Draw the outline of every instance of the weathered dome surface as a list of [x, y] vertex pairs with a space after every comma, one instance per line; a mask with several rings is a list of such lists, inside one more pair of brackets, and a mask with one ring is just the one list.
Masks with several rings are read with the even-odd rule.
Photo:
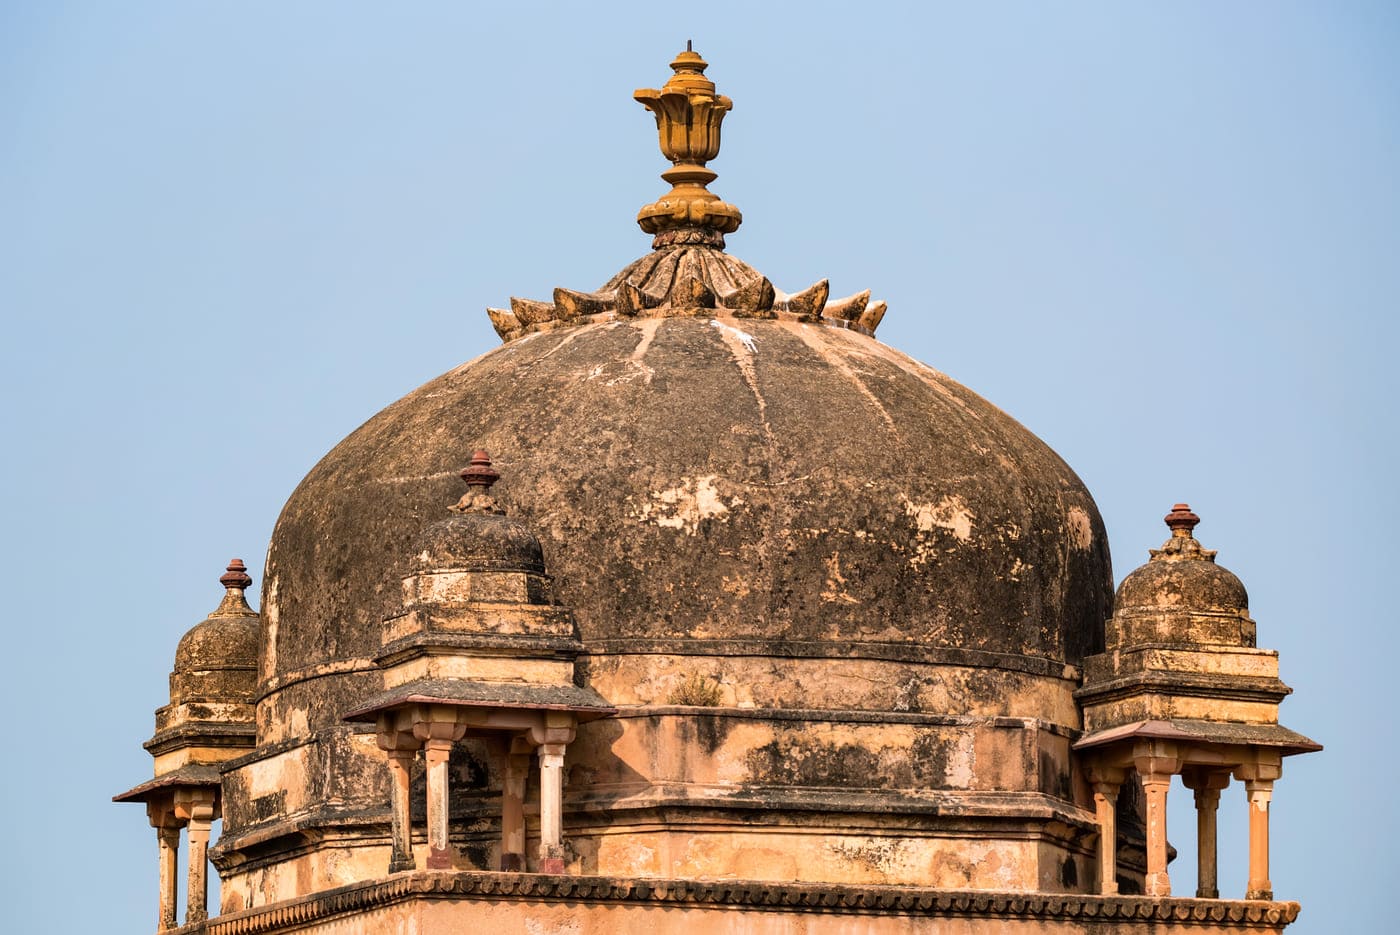
[[1247, 614], [1249, 597], [1240, 579], [1224, 567], [1209, 561], [1184, 561], [1179, 562], [1149, 562], [1128, 575], [1120, 585], [1116, 598], [1116, 605], [1121, 611], [1146, 610], [1170, 610], [1240, 614]]
[[258, 646], [258, 616], [251, 613], [247, 615], [212, 615], [188, 631], [179, 641], [175, 655], [173, 672], [180, 673], [228, 669], [251, 669], [256, 666]]
[[413, 551], [413, 566], [416, 572], [450, 568], [477, 571], [503, 571], [545, 574], [543, 553], [539, 541], [524, 525], [509, 518], [489, 513], [456, 515], [430, 525], [420, 533]]
[[1109, 556], [1101, 520], [1087, 489], [1054, 452], [1000, 410], [954, 381], [856, 331], [814, 323], [691, 316], [601, 322], [522, 337], [434, 380], [385, 409], [337, 446], [307, 476], [284, 508], [271, 542], [266, 573], [263, 677], [275, 688], [331, 662], [343, 673], [374, 654], [383, 616], [423, 524], [456, 490], [456, 470], [478, 445], [489, 449], [507, 477], [493, 492], [509, 512], [540, 535], [558, 599], [574, 609], [585, 645], [600, 654], [646, 643], [666, 651], [691, 641], [836, 656], [940, 651], [1049, 674], [1099, 648], [1111, 594]]

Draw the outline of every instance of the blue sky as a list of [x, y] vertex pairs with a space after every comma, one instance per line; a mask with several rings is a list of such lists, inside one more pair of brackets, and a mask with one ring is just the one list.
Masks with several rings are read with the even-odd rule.
[[[230, 555], [245, 557], [256, 577], [280, 505], [316, 459], [364, 419], [420, 383], [496, 345], [483, 307], [598, 284], [649, 247], [632, 217], [665, 190], [651, 119], [629, 95], [665, 80], [669, 58], [691, 37], [734, 102], [712, 188], [746, 215], [729, 248], [790, 292], [827, 277], [836, 295], [869, 288], [891, 306], [880, 339], [956, 377], [1010, 412], [1058, 450], [1093, 490], [1108, 527], [1120, 579], [1166, 536], [1160, 516], [1182, 499], [1204, 518], [1197, 534], [1249, 587], [1261, 645], [1282, 651], [1284, 723], [1328, 745], [1324, 753], [1288, 761], [1274, 798], [1275, 892], [1305, 905], [1297, 933], [1381, 930], [1400, 816], [1384, 785], [1398, 764], [1389, 717], [1397, 640], [1393, 603], [1400, 196], [1400, 8], [1388, 3], [734, 4], [239, 4], [11, 2], [0, 9], [0, 286], [8, 507], [2, 549], [12, 755], [3, 776], [11, 843], [2, 854], [10, 915], [22, 930], [150, 932], [155, 907], [155, 838], [139, 809], [106, 801], [150, 773], [144, 750], [178, 637], [218, 603], [217, 578]], [[1244, 890], [1244, 792], [1231, 786], [1222, 805], [1222, 891]], [[1185, 857], [1172, 868], [1179, 892], [1193, 890], [1190, 798], [1176, 787], [1171, 835]]]

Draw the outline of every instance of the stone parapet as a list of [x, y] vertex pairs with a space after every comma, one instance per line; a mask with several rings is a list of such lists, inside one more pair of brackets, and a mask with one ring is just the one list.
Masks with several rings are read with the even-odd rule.
[[459, 931], [462, 924], [490, 923], [495, 935], [540, 930], [541, 924], [568, 924], [570, 933], [645, 932], [651, 935], [699, 931], [778, 933], [851, 931], [854, 923], [864, 932], [933, 932], [978, 935], [1003, 931], [1006, 923], [1016, 922], [1018, 931], [1096, 935], [1144, 935], [1186, 923], [1198, 934], [1279, 933], [1298, 917], [1297, 902], [1243, 901], [961, 891], [885, 886], [850, 886], [722, 880], [637, 879], [484, 872], [414, 872], [357, 884], [223, 916], [178, 930], [191, 935], [272, 935], [285, 932], [330, 932], [387, 930], [425, 933]]

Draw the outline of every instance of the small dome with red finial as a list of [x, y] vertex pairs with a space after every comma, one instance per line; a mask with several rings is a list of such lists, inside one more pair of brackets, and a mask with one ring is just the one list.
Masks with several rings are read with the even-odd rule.
[[1217, 552], [1203, 548], [1192, 532], [1201, 520], [1186, 503], [1176, 503], [1163, 520], [1171, 531], [1171, 537], [1160, 548], [1150, 550], [1150, 560], [1126, 576], [1118, 590], [1115, 601], [1115, 616], [1171, 611], [1189, 614], [1217, 614], [1248, 618], [1248, 597], [1246, 589], [1238, 577], [1215, 561]]
[[468, 489], [455, 504], [447, 508], [452, 515], [430, 525], [422, 531], [415, 543], [412, 566], [417, 571], [459, 570], [520, 572], [543, 575], [545, 570], [542, 550], [538, 539], [524, 524], [506, 516], [491, 494], [491, 487], [501, 478], [487, 451], [478, 449], [473, 454], [468, 466], [459, 472]]
[[245, 592], [253, 583], [242, 560], [233, 558], [218, 581], [226, 590], [218, 607], [182, 637], [178, 645], [170, 681], [172, 703], [187, 701], [251, 701], [255, 685], [260, 616], [246, 603]]

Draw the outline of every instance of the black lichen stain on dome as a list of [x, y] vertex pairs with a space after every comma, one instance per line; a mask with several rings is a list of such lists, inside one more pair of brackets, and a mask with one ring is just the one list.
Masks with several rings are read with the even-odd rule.
[[280, 516], [267, 559], [268, 676], [335, 661], [371, 657], [420, 533], [460, 492], [456, 472], [479, 446], [490, 451], [504, 478], [493, 491], [508, 513], [538, 534], [558, 599], [573, 609], [585, 644], [604, 652], [626, 641], [777, 640], [823, 643], [836, 655], [869, 643], [958, 648], [1073, 663], [1102, 646], [1102, 625], [1111, 608], [1111, 572], [1103, 527], [1090, 495], [1063, 460], [1011, 418], [959, 384], [864, 335], [819, 325], [701, 317], [601, 323], [515, 340], [432, 381], [385, 409], [338, 445], [303, 480]]
[[422, 531], [413, 546], [412, 567], [413, 571], [429, 571], [451, 568], [462, 570], [544, 574], [545, 566], [542, 550], [538, 541], [526, 526], [509, 518], [488, 513], [455, 515], [432, 524]]

